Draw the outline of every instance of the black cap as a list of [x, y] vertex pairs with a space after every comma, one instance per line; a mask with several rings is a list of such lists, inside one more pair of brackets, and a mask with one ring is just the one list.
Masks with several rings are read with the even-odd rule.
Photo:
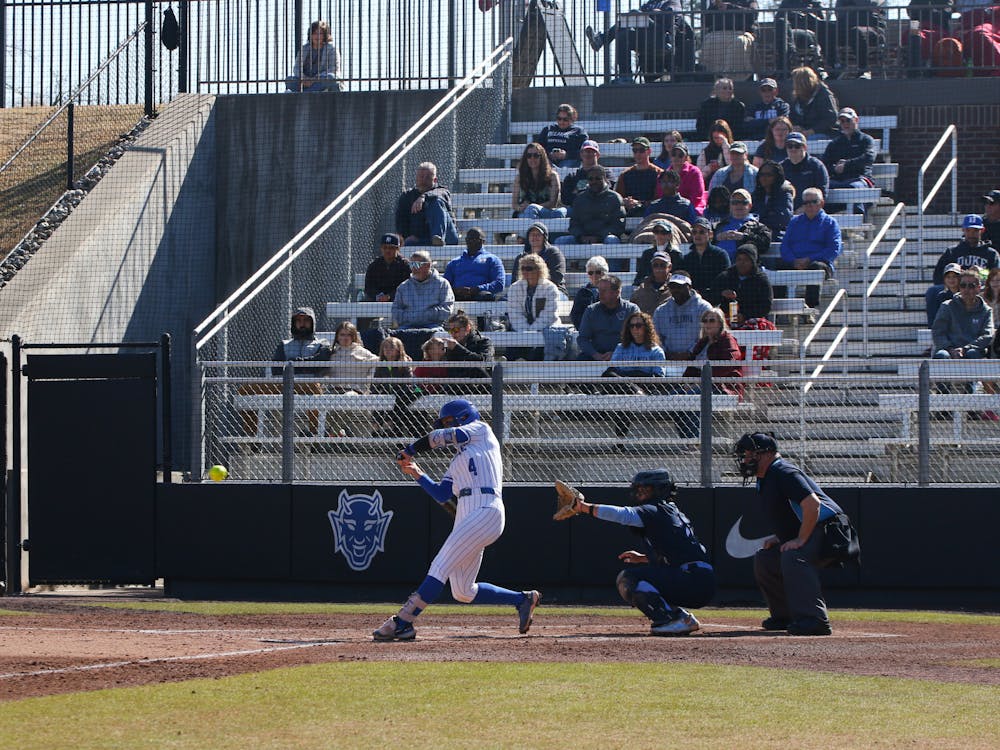
[[995, 203], [1000, 202], [1000, 190], [995, 189], [982, 196], [983, 200], [991, 203]]
[[747, 450], [756, 451], [768, 451], [777, 452], [777, 444], [773, 436], [769, 434], [761, 432], [744, 434], [737, 442], [735, 446], [736, 453], [742, 453]]
[[704, 217], [698, 217], [692, 224], [691, 226], [700, 226], [705, 228], [710, 231], [713, 229], [712, 224], [710, 220]]
[[380, 241], [380, 245], [387, 245], [391, 246], [400, 247], [401, 245], [401, 241], [400, 237], [396, 234], [391, 233], [387, 233], [382, 236]]

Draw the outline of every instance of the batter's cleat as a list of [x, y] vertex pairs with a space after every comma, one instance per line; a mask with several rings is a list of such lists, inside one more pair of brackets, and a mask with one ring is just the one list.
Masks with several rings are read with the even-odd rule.
[[540, 600], [540, 592], [535, 590], [521, 592], [524, 594], [524, 599], [517, 607], [519, 618], [519, 633], [524, 634], [528, 632], [532, 623], [532, 615]]
[[700, 624], [693, 614], [681, 609], [678, 615], [666, 622], [653, 624], [650, 629], [650, 635], [659, 636], [674, 636], [687, 635], [700, 629]]
[[377, 629], [373, 633], [373, 639], [376, 641], [409, 641], [415, 638], [415, 629], [412, 623], [401, 620], [396, 616], [393, 616], [388, 619]]
[[808, 617], [795, 620], [789, 623], [787, 630], [789, 635], [798, 636], [824, 636], [832, 634], [832, 630], [828, 621], [812, 617]]
[[776, 631], [787, 630], [791, 620], [784, 618], [770, 616], [761, 622], [761, 627], [767, 631]]

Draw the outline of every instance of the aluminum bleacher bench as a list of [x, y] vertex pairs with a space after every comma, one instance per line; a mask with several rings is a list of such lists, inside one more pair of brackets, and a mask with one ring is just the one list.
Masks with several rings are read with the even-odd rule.
[[[662, 119], [643, 119], [637, 116], [630, 119], [590, 119], [580, 120], [577, 124], [584, 128], [589, 135], [604, 134], [620, 137], [630, 137], [647, 134], [651, 134], [650, 141], [659, 140], [664, 132], [675, 130], [685, 133], [693, 133], [698, 125], [695, 118]], [[552, 120], [546, 121], [519, 121], [511, 122], [509, 131], [511, 136], [521, 136], [530, 137], [538, 134], [546, 127], [553, 124]]]
[[[943, 394], [931, 393], [929, 407], [931, 412], [952, 412], [952, 441], [962, 442], [965, 413], [972, 412], [992, 411], [1000, 414], [1000, 394], [975, 393], [959, 394]], [[878, 409], [883, 412], [901, 415], [900, 439], [913, 440], [911, 430], [911, 416], [919, 410], [919, 396], [915, 393], [879, 393], [878, 398]], [[978, 438], [969, 437], [969, 441], [974, 443]]]
[[[390, 318], [393, 302], [328, 302], [326, 308], [327, 321], [334, 321], [347, 320], [356, 321], [360, 318]], [[498, 317], [506, 312], [508, 302], [504, 300], [481, 302], [455, 302], [455, 310], [462, 310], [472, 317]], [[572, 307], [572, 300], [564, 300], [559, 302], [557, 310], [560, 317], [568, 317]]]

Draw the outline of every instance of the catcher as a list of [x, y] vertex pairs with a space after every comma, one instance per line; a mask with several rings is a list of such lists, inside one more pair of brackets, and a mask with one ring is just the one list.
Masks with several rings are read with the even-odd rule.
[[689, 520], [675, 504], [676, 488], [666, 468], [639, 471], [632, 480], [631, 491], [635, 506], [621, 506], [587, 503], [579, 491], [561, 482], [555, 482], [560, 504], [554, 519], [562, 520], [576, 514], [583, 514], [630, 527], [641, 540], [642, 551], [628, 550], [618, 556], [628, 566], [618, 574], [616, 582], [619, 593], [627, 603], [637, 608], [651, 620], [650, 634], [656, 636], [686, 635], [699, 629], [700, 625], [695, 616], [681, 607], [702, 607], [710, 601], [715, 592], [715, 573], [707, 558], [706, 549], [696, 536]]

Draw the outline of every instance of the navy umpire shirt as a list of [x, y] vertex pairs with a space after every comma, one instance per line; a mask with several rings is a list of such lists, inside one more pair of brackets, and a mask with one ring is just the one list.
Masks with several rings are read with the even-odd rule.
[[783, 542], [797, 538], [801, 524], [801, 501], [812, 493], [816, 494], [821, 504], [818, 524], [844, 511], [808, 476], [799, 468], [779, 457], [774, 460], [768, 468], [764, 477], [757, 480], [757, 490], [761, 509], [771, 521], [774, 534]]

